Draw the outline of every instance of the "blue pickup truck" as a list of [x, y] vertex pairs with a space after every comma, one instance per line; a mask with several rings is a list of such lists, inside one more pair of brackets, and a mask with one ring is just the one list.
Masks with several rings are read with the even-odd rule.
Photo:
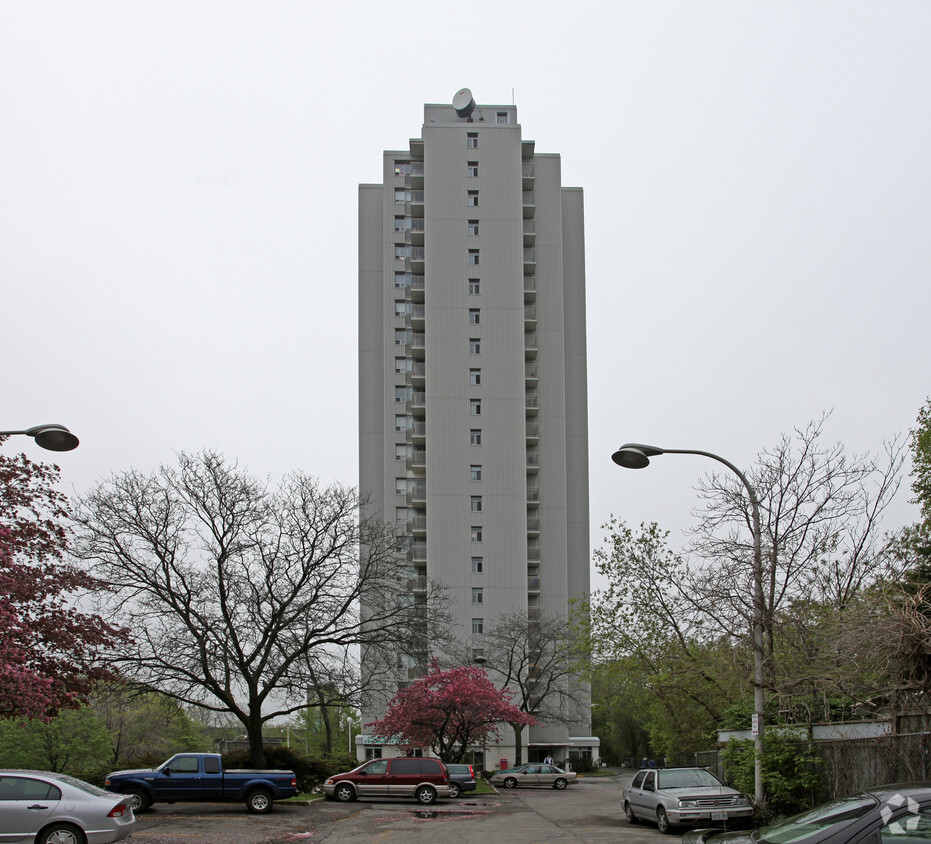
[[109, 791], [130, 795], [133, 799], [132, 803], [134, 811], [143, 812], [156, 802], [244, 802], [250, 812], [262, 814], [271, 812], [275, 801], [298, 795], [295, 775], [292, 771], [274, 770], [224, 770], [220, 754], [181, 753], [175, 755], [155, 769], [127, 770], [111, 773], [106, 777], [105, 786]]

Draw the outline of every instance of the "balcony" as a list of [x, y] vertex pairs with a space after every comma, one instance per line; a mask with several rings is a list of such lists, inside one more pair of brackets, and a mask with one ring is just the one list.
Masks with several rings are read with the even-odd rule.
[[411, 255], [410, 268], [412, 273], [417, 274], [424, 274], [425, 268], [425, 247], [421, 246], [411, 246]]
[[536, 298], [536, 291], [537, 285], [535, 276], [524, 276], [524, 299], [525, 303], [535, 302]]
[[414, 188], [424, 188], [424, 161], [411, 161], [411, 171], [404, 183], [409, 184]]
[[542, 617], [543, 611], [542, 607], [536, 606], [528, 607], [528, 619], [534, 620], [538, 620]]
[[524, 271], [525, 275], [534, 275], [536, 271], [536, 263], [535, 250], [532, 248], [524, 248], [523, 253], [523, 257]]
[[527, 450], [526, 461], [527, 469], [528, 473], [535, 473], [539, 472], [540, 462], [540, 455], [539, 450]]
[[425, 241], [425, 222], [423, 218], [414, 218], [409, 232], [410, 236], [410, 242], [414, 245], [419, 246], [423, 246]]
[[[521, 145], [522, 157], [524, 161], [532, 160], [534, 156], [535, 146], [535, 141], [531, 140], [523, 140]], [[422, 156], [423, 145], [421, 141], [421, 158]], [[412, 155], [414, 154], [412, 145]]]
[[527, 382], [527, 386], [535, 385], [538, 380], [538, 371], [537, 364], [525, 364], [525, 382]]
[[529, 444], [536, 444], [539, 439], [539, 423], [528, 419], [526, 425], [526, 438]]
[[532, 484], [528, 484], [527, 493], [527, 502], [528, 508], [538, 508], [541, 498], [540, 490], [538, 486]]
[[[533, 219], [535, 215], [535, 196], [533, 191], [523, 191], [522, 196], [523, 218], [526, 219]], [[417, 216], [423, 216], [422, 212], [421, 214]]]
[[412, 307], [408, 319], [405, 324], [411, 327], [422, 331], [424, 329], [425, 309], [425, 304], [414, 303]]
[[408, 533], [414, 535], [425, 535], [427, 526], [427, 519], [425, 514], [423, 515], [419, 515], [407, 521], [406, 528]]
[[540, 591], [540, 579], [537, 575], [533, 577], [528, 577], [528, 592], [538, 594]]
[[412, 369], [408, 372], [410, 383], [415, 386], [423, 386], [425, 383], [425, 379], [426, 367], [425, 362], [414, 362]]
[[537, 313], [535, 305], [524, 305], [524, 320], [525, 330], [533, 330], [536, 328], [537, 318]]
[[424, 218], [424, 208], [425, 192], [422, 190], [411, 190], [411, 200], [409, 204], [409, 215], [416, 218]]
[[409, 402], [406, 403], [407, 407], [407, 412], [421, 418], [425, 415], [426, 405], [425, 391], [414, 391]]
[[534, 187], [535, 177], [535, 165], [532, 163], [524, 163], [522, 166], [522, 185], [524, 191], [532, 191]]
[[406, 356], [419, 360], [423, 360], [425, 356], [425, 332], [414, 332], [410, 343], [405, 346]]
[[406, 467], [407, 471], [419, 475], [425, 474], [426, 468], [426, 449], [416, 451], [411, 457], [406, 458]]
[[537, 357], [538, 345], [538, 340], [536, 332], [525, 332], [525, 359], [534, 359]]
[[528, 534], [539, 534], [540, 530], [540, 518], [537, 516], [528, 516], [527, 523]]
[[424, 275], [420, 274], [411, 276], [411, 286], [408, 288], [411, 300], [416, 303], [423, 303], [425, 295], [425, 279]]
[[412, 427], [408, 428], [408, 440], [414, 443], [424, 443], [426, 435], [426, 422], [421, 422], [417, 421]]
[[535, 233], [535, 220], [523, 220], [523, 245], [526, 247], [533, 247], [535, 244], [536, 231]]
[[539, 545], [529, 545], [527, 551], [527, 558], [530, 563], [539, 563], [541, 558], [541, 550]]
[[408, 558], [411, 562], [425, 564], [427, 559], [427, 543], [423, 541], [417, 541], [411, 546], [410, 553]]
[[427, 500], [426, 485], [427, 484], [423, 483], [415, 486], [406, 493], [406, 503], [409, 505], [425, 505]]
[[536, 391], [528, 391], [525, 395], [525, 411], [527, 416], [536, 416], [539, 409], [539, 398]]

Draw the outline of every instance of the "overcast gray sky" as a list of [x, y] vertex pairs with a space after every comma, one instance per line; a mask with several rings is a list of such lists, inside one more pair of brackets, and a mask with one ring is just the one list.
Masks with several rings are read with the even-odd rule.
[[[624, 440], [718, 452], [744, 468], [783, 433], [833, 408], [827, 434], [856, 451], [879, 450], [884, 439], [909, 429], [928, 394], [931, 357], [931, 2], [624, 2], [404, 2], [18, 2], [0, 5], [0, 258], [3, 382], [0, 429], [58, 420], [82, 438], [79, 450], [59, 456], [65, 489], [79, 492], [110, 472], [171, 462], [176, 451], [215, 447], [262, 476], [299, 468], [331, 481], [357, 484], [357, 184], [381, 181], [381, 150], [402, 148], [421, 131], [423, 102], [449, 102], [459, 87], [470, 87], [479, 104], [515, 103], [525, 137], [562, 156], [563, 184], [585, 189], [592, 545], [611, 512], [633, 523], [654, 520], [677, 533], [689, 525], [697, 478], [717, 465], [697, 457], [664, 457], [640, 474], [614, 468], [609, 455]], [[5, 446], [44, 460], [50, 455], [19, 437]], [[893, 516], [901, 523], [915, 515], [905, 488]]]

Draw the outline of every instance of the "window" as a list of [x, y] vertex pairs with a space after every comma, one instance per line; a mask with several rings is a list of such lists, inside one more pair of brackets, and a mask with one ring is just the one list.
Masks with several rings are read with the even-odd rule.
[[394, 256], [397, 261], [405, 258], [410, 258], [412, 255], [412, 249], [410, 246], [403, 244], [394, 244]]
[[482, 429], [470, 429], [470, 446], [482, 446]]
[[471, 591], [472, 599], [472, 604], [483, 604], [483, 588], [475, 588], [473, 587]]
[[508, 124], [509, 120], [508, 112], [504, 111], [500, 111], [496, 113], [496, 124]]
[[407, 523], [410, 517], [409, 514], [409, 509], [405, 507], [396, 507], [396, 516], [395, 523], [399, 525], [403, 525]]
[[470, 467], [470, 481], [482, 481], [482, 466], [479, 464], [472, 464]]
[[479, 557], [471, 557], [471, 567], [472, 573], [478, 574], [483, 573], [483, 557], [477, 556]]
[[467, 177], [478, 177], [479, 173], [479, 166], [477, 161], [471, 161], [467, 163]]
[[403, 216], [394, 216], [394, 232], [403, 232], [406, 230], [411, 228], [411, 219]]
[[394, 171], [395, 175], [409, 175], [411, 172], [411, 161], [395, 161], [395, 166]]
[[404, 345], [411, 342], [412, 338], [412, 331], [408, 329], [394, 329], [394, 345]]
[[477, 399], [472, 399], [469, 403], [469, 409], [470, 415], [476, 416], [481, 414], [481, 400]]
[[478, 266], [480, 262], [480, 250], [476, 249], [469, 249], [468, 252], [468, 264], [471, 266]]
[[395, 432], [405, 432], [413, 427], [413, 417], [405, 415], [395, 415]]
[[483, 634], [483, 618], [472, 618], [472, 635], [479, 635]]
[[412, 310], [412, 303], [404, 300], [395, 300], [394, 305], [394, 315], [397, 317], [405, 317], [411, 314]]
[[204, 756], [204, 774], [220, 774], [220, 761], [218, 757], [210, 756]]
[[471, 338], [469, 341], [469, 355], [477, 355], [481, 354], [481, 341], [477, 338]]
[[481, 543], [483, 540], [483, 528], [480, 526], [471, 526], [471, 543]]
[[394, 287], [400, 289], [405, 288], [410, 286], [412, 281], [412, 274], [408, 272], [395, 272], [395, 276]]
[[470, 496], [470, 512], [482, 512], [482, 496]]
[[476, 308], [470, 308], [468, 313], [470, 325], [476, 325], [480, 324], [480, 309]]
[[60, 801], [63, 793], [54, 785], [30, 778], [13, 776], [2, 776], [0, 780], [0, 801], [12, 801], [39, 800]]
[[480, 279], [470, 278], [468, 282], [468, 291], [469, 295], [480, 295], [481, 290], [480, 285]]
[[395, 386], [395, 403], [404, 403], [408, 401], [412, 398], [412, 387], [408, 386]]
[[395, 461], [406, 461], [408, 458], [413, 456], [413, 445], [406, 443], [395, 443]]
[[469, 382], [471, 386], [477, 386], [481, 385], [481, 369], [475, 368], [469, 370]]
[[411, 201], [412, 194], [411, 190], [402, 188], [396, 188], [394, 191], [394, 204], [402, 204]]
[[479, 207], [479, 190], [469, 190], [467, 193], [467, 205], [471, 207]]
[[395, 357], [395, 374], [403, 374], [412, 371], [413, 363], [412, 359], [401, 357]]
[[469, 236], [479, 236], [479, 221], [469, 219], [467, 226], [467, 231]]
[[477, 149], [479, 145], [478, 142], [478, 132], [467, 132], [467, 149]]
[[405, 478], [396, 478], [395, 493], [399, 495], [406, 495], [410, 488], [409, 479]]

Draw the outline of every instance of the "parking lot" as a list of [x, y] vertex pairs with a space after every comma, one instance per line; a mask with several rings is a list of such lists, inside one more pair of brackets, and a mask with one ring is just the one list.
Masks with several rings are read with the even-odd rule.
[[671, 840], [649, 825], [627, 826], [618, 804], [619, 787], [630, 780], [630, 774], [584, 779], [562, 792], [549, 788], [520, 789], [489, 795], [466, 796], [455, 800], [440, 800], [434, 806], [422, 807], [410, 800], [364, 799], [350, 804], [318, 800], [306, 805], [279, 803], [271, 815], [248, 815], [240, 805], [204, 804], [158, 804], [151, 812], [141, 815], [132, 839], [149, 844], [176, 844], [180, 841], [208, 844], [289, 844], [293, 842], [326, 842], [330, 844], [356, 844], [363, 841], [400, 842], [407, 844], [433, 844], [456, 841], [465, 844], [503, 840], [513, 844], [597, 844], [601, 842], [623, 842], [627, 844], [654, 844]]

